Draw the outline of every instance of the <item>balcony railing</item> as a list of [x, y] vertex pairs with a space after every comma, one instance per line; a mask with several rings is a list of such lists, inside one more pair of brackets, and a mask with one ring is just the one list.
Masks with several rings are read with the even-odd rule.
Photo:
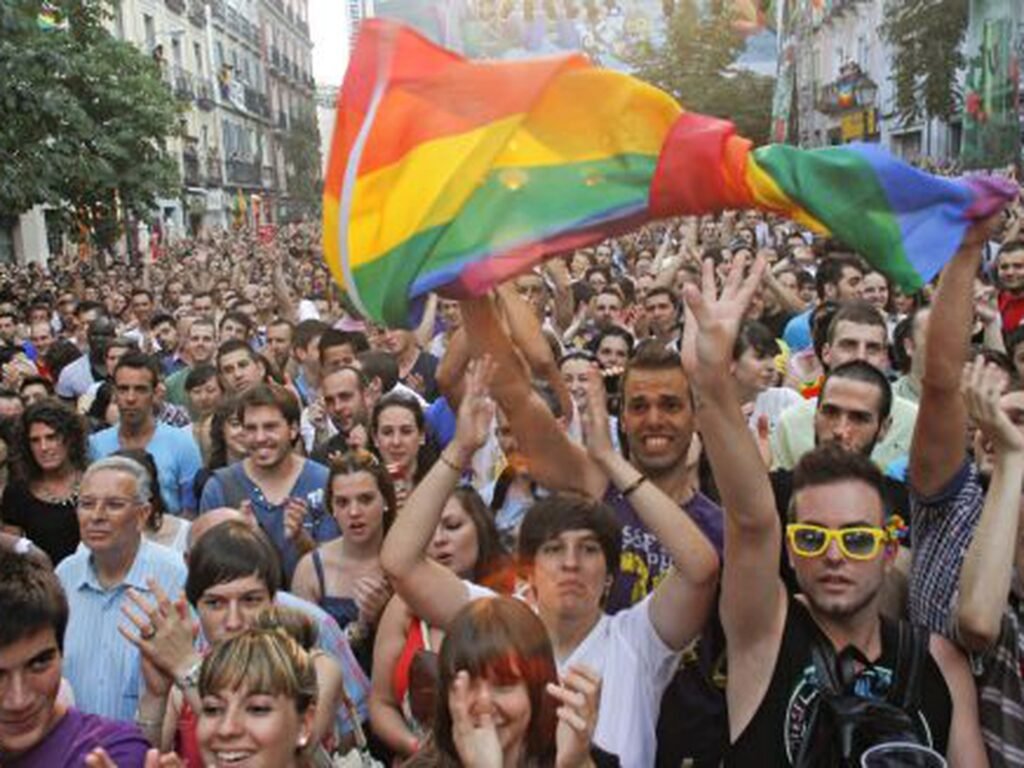
[[209, 187], [221, 187], [223, 184], [223, 170], [219, 155], [211, 152], [207, 154], [206, 175], [206, 185]]
[[186, 4], [185, 0], [165, 0], [166, 6], [172, 11], [179, 14], [185, 13], [186, 9]]
[[181, 67], [176, 66], [174, 69], [174, 93], [177, 98], [184, 101], [190, 101], [195, 98], [195, 88], [192, 75]]
[[215, 105], [215, 101], [214, 86], [212, 80], [204, 78], [196, 80], [196, 101], [199, 108], [208, 111], [213, 109]]
[[201, 187], [203, 180], [200, 171], [200, 163], [198, 155], [193, 149], [185, 149], [182, 156], [184, 173], [183, 174], [186, 187]]
[[261, 182], [261, 170], [258, 163], [239, 160], [229, 160], [227, 162], [227, 182], [230, 184], [253, 186], [260, 186]]

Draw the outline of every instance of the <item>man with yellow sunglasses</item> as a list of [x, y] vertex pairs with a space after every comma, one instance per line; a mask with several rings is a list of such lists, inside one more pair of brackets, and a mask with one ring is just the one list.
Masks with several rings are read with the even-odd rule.
[[[726, 516], [720, 614], [727, 641], [728, 681], [726, 691], [730, 736], [725, 766], [793, 766], [800, 758], [821, 691], [814, 650], [830, 643], [836, 655], [857, 657], [852, 684], [857, 697], [890, 702], [892, 690], [899, 691], [906, 665], [899, 651], [900, 626], [880, 616], [881, 591], [897, 549], [885, 527], [882, 475], [869, 458], [831, 441], [804, 455], [794, 469], [792, 501], [786, 530], [787, 554], [801, 594], [789, 595], [778, 573], [780, 526], [768, 474], [740, 409], [729, 364], [736, 334], [765, 267], [759, 259], [745, 278], [743, 258], [735, 263], [719, 295], [712, 270], [706, 264], [702, 291], [688, 286], [685, 298], [691, 312], [684, 326], [683, 359], [696, 394], [699, 429], [719, 487]], [[910, 699], [899, 697], [899, 705], [914, 725], [917, 742], [945, 756], [951, 766], [982, 766], [988, 764], [978, 722], [976, 694], [966, 660], [947, 639], [918, 632], [923, 663]]]

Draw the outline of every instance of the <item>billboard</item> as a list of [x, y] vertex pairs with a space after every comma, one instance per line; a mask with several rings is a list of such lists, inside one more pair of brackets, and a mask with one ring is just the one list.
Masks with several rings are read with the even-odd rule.
[[[374, 16], [396, 19], [411, 25], [434, 41], [471, 58], [508, 59], [581, 51], [601, 66], [628, 71], [626, 58], [630, 50], [643, 43], [658, 45], [663, 41], [667, 15], [673, 11], [675, 0], [374, 0]], [[747, 49], [737, 62], [738, 66], [774, 75], [776, 57], [774, 32], [766, 28], [765, 0], [725, 0], [732, 6], [737, 29], [749, 39]], [[709, 10], [712, 0], [696, 0], [701, 10]]]

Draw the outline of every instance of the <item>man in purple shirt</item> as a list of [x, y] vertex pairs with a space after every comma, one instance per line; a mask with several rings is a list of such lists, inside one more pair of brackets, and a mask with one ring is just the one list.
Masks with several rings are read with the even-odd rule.
[[62, 643], [68, 616], [68, 605], [59, 580], [48, 568], [22, 555], [0, 551], [0, 664], [0, 763], [7, 768], [80, 768], [94, 748], [102, 748], [119, 768], [142, 768], [149, 745], [136, 726], [80, 712], [58, 699], [62, 676]]

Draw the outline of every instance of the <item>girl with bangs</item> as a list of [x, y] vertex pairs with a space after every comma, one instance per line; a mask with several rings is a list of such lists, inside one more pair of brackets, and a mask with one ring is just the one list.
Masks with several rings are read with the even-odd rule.
[[215, 647], [203, 662], [199, 678], [200, 709], [197, 730], [200, 751], [206, 768], [241, 766], [248, 768], [305, 768], [310, 765], [307, 747], [311, 741], [318, 688], [316, 671], [312, 657], [293, 639], [280, 628], [249, 630]]
[[586, 666], [573, 666], [560, 684], [553, 650], [544, 625], [524, 603], [508, 597], [478, 599], [462, 608], [449, 625], [440, 653], [440, 682], [432, 740], [406, 764], [406, 768], [455, 768], [461, 766], [543, 767], [573, 768], [608, 764], [602, 754], [590, 745], [596, 721], [600, 678]]
[[[434, 717], [434, 701], [438, 688], [436, 653], [444, 636], [443, 630], [414, 615], [402, 598], [396, 595], [390, 600], [381, 617], [374, 646], [370, 719], [374, 733], [399, 759], [417, 753]], [[456, 488], [446, 502], [427, 553], [431, 559], [449, 569], [458, 576], [489, 587], [504, 595], [512, 592], [515, 579], [513, 564], [502, 544], [493, 515], [475, 490], [469, 486]]]

